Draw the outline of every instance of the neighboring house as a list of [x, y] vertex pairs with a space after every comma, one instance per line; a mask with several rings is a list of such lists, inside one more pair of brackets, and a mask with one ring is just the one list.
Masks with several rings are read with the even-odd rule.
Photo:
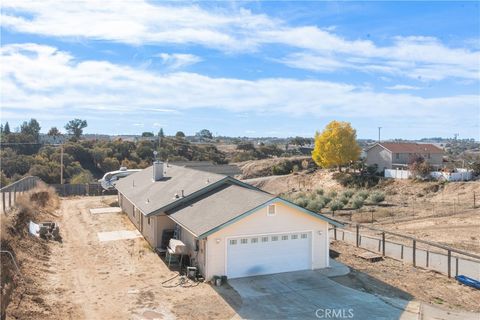
[[432, 144], [406, 143], [377, 143], [365, 151], [367, 152], [366, 161], [367, 165], [377, 165], [379, 173], [386, 169], [406, 168], [416, 158], [420, 156], [436, 169], [440, 168], [443, 164], [443, 159], [444, 151], [436, 146]]
[[153, 166], [124, 178], [117, 183], [119, 204], [153, 248], [164, 250], [172, 233], [186, 245], [191, 265], [196, 265], [207, 280], [211, 279], [214, 275], [232, 278], [292, 271], [324, 268], [329, 266], [329, 224], [341, 227], [341, 224], [322, 215], [315, 213], [228, 176], [177, 166], [155, 162]]

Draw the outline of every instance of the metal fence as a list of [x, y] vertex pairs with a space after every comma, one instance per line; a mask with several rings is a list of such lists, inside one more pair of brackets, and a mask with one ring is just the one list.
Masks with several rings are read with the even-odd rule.
[[340, 240], [374, 252], [378, 252], [382, 255], [411, 264], [415, 267], [419, 267], [435, 271], [451, 277], [455, 275], [465, 275], [475, 279], [480, 280], [480, 255], [474, 254], [429, 241], [419, 239], [392, 232], [366, 226], [359, 224], [352, 224], [354, 231], [345, 229], [339, 229], [335, 228], [331, 229], [331, 237], [336, 240]]
[[40, 178], [33, 176], [29, 176], [21, 179], [0, 189], [1, 197], [1, 202], [2, 212], [5, 213], [14, 206], [17, 200], [17, 196], [23, 193], [28, 191], [36, 186], [41, 180]]
[[50, 186], [54, 188], [59, 196], [65, 197], [72, 196], [91, 196], [112, 195], [116, 195], [118, 190], [104, 190], [100, 184], [96, 183], [91, 183], [89, 184], [51, 184]]

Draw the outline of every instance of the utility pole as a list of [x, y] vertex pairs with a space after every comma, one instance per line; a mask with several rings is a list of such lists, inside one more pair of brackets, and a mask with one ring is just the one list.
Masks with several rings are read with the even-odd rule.
[[63, 184], [63, 172], [64, 168], [62, 167], [64, 167], [63, 162], [64, 153], [63, 144], [61, 146], [61, 171], [60, 176], [61, 174], [60, 180], [60, 184]]
[[380, 144], [381, 140], [381, 131], [382, 127], [378, 127], [378, 141]]

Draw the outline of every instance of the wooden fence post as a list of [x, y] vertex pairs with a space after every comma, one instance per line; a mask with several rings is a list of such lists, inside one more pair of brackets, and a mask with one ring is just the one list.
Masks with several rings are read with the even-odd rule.
[[11, 197], [12, 199], [11, 192], [9, 189], [9, 208], [13, 207], [12, 206], [12, 202], [11, 199], [12, 201]]
[[451, 250], [448, 250], [448, 260], [447, 258], [448, 262], [448, 277], [451, 278]]
[[6, 199], [5, 192], [2, 192], [2, 201], [3, 213], [7, 214], [6, 213]]
[[337, 240], [337, 230], [335, 225], [334, 228], [334, 240]]
[[475, 210], [476, 206], [476, 194], [474, 190], [473, 192], [473, 207]]
[[360, 244], [359, 231], [359, 226], [357, 223], [356, 228], [356, 245], [358, 248]]
[[426, 254], [426, 266], [428, 269], [429, 265], [429, 252], [427, 249]]
[[385, 246], [386, 248], [385, 239], [385, 232], [382, 232], [382, 256], [385, 256]]
[[412, 258], [413, 266], [416, 267], [416, 241], [414, 238], [413, 243], [412, 250], [413, 254]]

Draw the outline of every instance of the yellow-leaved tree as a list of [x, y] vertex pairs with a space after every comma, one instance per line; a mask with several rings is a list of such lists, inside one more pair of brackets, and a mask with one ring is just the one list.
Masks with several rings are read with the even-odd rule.
[[337, 167], [341, 172], [341, 167], [355, 161], [360, 157], [361, 149], [356, 141], [356, 130], [347, 122], [333, 121], [329, 123], [321, 134], [317, 132], [315, 135], [315, 146], [312, 154], [312, 158], [317, 165], [324, 168]]

